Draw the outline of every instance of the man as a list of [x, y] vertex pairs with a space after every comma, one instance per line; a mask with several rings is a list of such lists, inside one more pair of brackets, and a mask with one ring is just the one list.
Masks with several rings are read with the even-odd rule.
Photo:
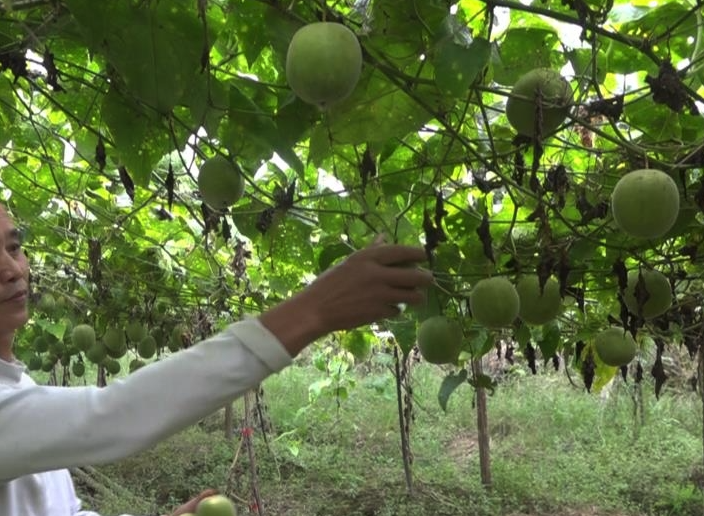
[[[29, 264], [22, 250], [20, 235], [6, 210], [0, 206], [0, 516], [98, 516], [82, 510], [67, 468], [115, 461], [146, 449], [193, 424], [250, 390], [267, 377], [288, 366], [296, 355], [313, 341], [333, 331], [357, 327], [398, 314], [398, 303], [417, 304], [423, 300], [423, 289], [432, 283], [432, 274], [421, 269], [393, 266], [425, 261], [425, 254], [420, 248], [378, 243], [352, 254], [343, 262], [327, 271], [301, 292], [258, 317], [251, 317], [230, 326], [222, 332], [188, 349], [138, 370], [129, 376], [103, 388], [37, 386], [26, 373], [24, 365], [14, 358], [12, 345], [15, 332], [28, 321], [28, 290]], [[212, 493], [205, 493], [175, 511], [172, 516], [192, 511], [199, 499]]]

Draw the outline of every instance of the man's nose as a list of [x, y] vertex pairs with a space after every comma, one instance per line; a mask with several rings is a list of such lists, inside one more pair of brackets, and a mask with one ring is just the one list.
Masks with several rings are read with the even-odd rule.
[[0, 250], [0, 281], [4, 283], [16, 281], [18, 279], [22, 277], [22, 270], [20, 264], [4, 250]]

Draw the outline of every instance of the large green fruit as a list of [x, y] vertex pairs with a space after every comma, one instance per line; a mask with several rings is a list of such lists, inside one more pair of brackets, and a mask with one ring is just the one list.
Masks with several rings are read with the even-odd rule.
[[500, 276], [479, 280], [470, 293], [470, 308], [473, 318], [480, 324], [487, 328], [501, 328], [511, 325], [519, 314], [520, 302], [519, 296], [515, 287], [509, 280]]
[[676, 182], [667, 174], [657, 169], [639, 169], [626, 174], [617, 183], [612, 193], [611, 200], [611, 207], [612, 215], [617, 226], [626, 233], [634, 237], [653, 239], [663, 236], [671, 229], [677, 220], [680, 208], [680, 195]]
[[236, 516], [236, 510], [232, 501], [224, 495], [217, 494], [217, 495], [210, 496], [200, 501], [196, 508], [195, 516]]
[[244, 193], [245, 181], [243, 174], [237, 165], [220, 154], [208, 159], [201, 165], [197, 179], [200, 195], [204, 202], [213, 209], [219, 211], [227, 209], [241, 199]]
[[631, 334], [622, 328], [616, 327], [611, 327], [601, 331], [595, 338], [595, 347], [597, 354], [602, 361], [607, 365], [615, 367], [626, 365], [632, 361], [636, 354], [636, 344]]
[[56, 301], [53, 295], [49, 293], [44, 293], [40, 298], [38, 304], [38, 309], [43, 313], [49, 315], [53, 313], [56, 308]]
[[29, 370], [32, 371], [37, 371], [41, 369], [43, 361], [41, 356], [37, 355], [34, 355], [30, 357], [30, 358], [27, 365]]
[[458, 321], [446, 317], [441, 315], [426, 318], [419, 326], [417, 336], [417, 341], [420, 352], [424, 359], [430, 363], [437, 364], [452, 364], [456, 363], [462, 348], [462, 341], [463, 335], [462, 328]]
[[107, 356], [107, 352], [105, 347], [102, 342], [97, 342], [89, 349], [85, 353], [86, 358], [91, 362], [95, 364], [100, 364], [105, 360]]
[[536, 115], [540, 106], [541, 117], [540, 135], [545, 136], [553, 132], [563, 123], [569, 112], [572, 96], [570, 85], [557, 71], [546, 68], [537, 68], [520, 77], [514, 85], [506, 105], [506, 115], [510, 124], [519, 134], [531, 137], [536, 136]]
[[134, 343], [138, 343], [147, 336], [147, 328], [138, 321], [131, 321], [127, 326], [125, 330], [129, 340]]
[[80, 350], [85, 352], [87, 351], [96, 344], [96, 336], [94, 328], [87, 324], [79, 324], [74, 327], [71, 334], [72, 343]]
[[108, 327], [105, 331], [103, 338], [104, 343], [107, 349], [115, 351], [122, 350], [122, 348], [126, 346], [126, 341], [125, 332], [120, 328], [112, 327]]
[[355, 34], [344, 25], [333, 22], [316, 22], [304, 26], [295, 33], [289, 45], [286, 60], [286, 72], [288, 84], [297, 96], [306, 102], [324, 109], [347, 98], [352, 92], [358, 83], [362, 67], [362, 54], [359, 42]]
[[147, 335], [143, 340], [138, 343], [137, 348], [137, 352], [141, 358], [147, 359], [151, 358], [155, 355], [157, 348], [157, 342], [151, 335]]
[[541, 294], [538, 275], [528, 275], [522, 277], [518, 282], [516, 286], [520, 301], [519, 316], [525, 323], [535, 325], [541, 325], [553, 320], [558, 316], [562, 308], [562, 302], [560, 294], [559, 284], [554, 278], [550, 277], [545, 284]]
[[659, 271], [645, 269], [641, 271], [645, 288], [649, 296], [642, 307], [642, 314], [639, 310], [636, 294], [636, 288], [639, 278], [639, 270], [633, 270], [628, 273], [628, 278], [627, 287], [623, 294], [623, 299], [629, 311], [633, 314], [642, 316], [645, 319], [650, 319], [664, 314], [672, 305], [672, 292], [670, 283], [667, 277]]

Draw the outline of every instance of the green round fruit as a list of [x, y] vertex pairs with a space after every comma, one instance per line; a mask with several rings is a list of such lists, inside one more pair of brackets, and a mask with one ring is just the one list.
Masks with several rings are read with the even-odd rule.
[[33, 355], [29, 360], [27, 366], [30, 371], [37, 371], [41, 369], [43, 361], [41, 356], [37, 355]]
[[125, 333], [122, 328], [110, 327], [105, 330], [103, 337], [104, 343], [107, 349], [115, 351], [122, 350], [122, 348], [126, 347], [126, 338]]
[[629, 271], [628, 278], [627, 287], [623, 294], [623, 299], [628, 309], [632, 314], [641, 316], [645, 319], [651, 319], [659, 316], [665, 313], [672, 305], [673, 296], [670, 283], [667, 277], [659, 271], [643, 269], [641, 272], [646, 290], [648, 294], [648, 298], [642, 306], [642, 312], [639, 312], [637, 298], [635, 293], [639, 278], [639, 271], [635, 270]]
[[37, 336], [33, 342], [33, 346], [34, 350], [38, 353], [42, 353], [46, 352], [49, 348], [49, 343], [47, 339], [42, 336]]
[[137, 352], [141, 358], [147, 359], [151, 358], [155, 355], [157, 347], [156, 341], [150, 334], [137, 344]]
[[106, 359], [107, 355], [107, 351], [103, 343], [97, 342], [89, 349], [85, 353], [86, 358], [91, 362], [95, 364], [100, 364]]
[[316, 22], [301, 27], [294, 35], [288, 47], [286, 59], [286, 73], [288, 84], [295, 94], [304, 101], [324, 109], [347, 98], [355, 88], [360, 78], [363, 60], [361, 48], [357, 37], [347, 26], [334, 22]]
[[72, 343], [80, 350], [85, 352], [87, 351], [96, 344], [96, 336], [94, 328], [87, 324], [79, 324], [74, 327], [71, 334]]
[[82, 362], [74, 362], [72, 366], [72, 372], [74, 376], [78, 377], [82, 377], [85, 373], [85, 364]]
[[419, 326], [417, 336], [417, 341], [420, 352], [422, 356], [427, 362], [435, 364], [452, 364], [456, 363], [462, 348], [463, 333], [462, 328], [458, 321], [446, 317], [441, 315], [426, 318]]
[[561, 311], [562, 307], [559, 284], [554, 278], [550, 277], [545, 284], [542, 294], [540, 290], [539, 279], [537, 275], [526, 275], [519, 280], [516, 286], [520, 301], [519, 316], [525, 323], [533, 325], [542, 325], [556, 318]]
[[540, 129], [540, 135], [545, 136], [553, 132], [563, 123], [569, 112], [572, 96], [570, 85], [557, 71], [546, 68], [537, 68], [520, 77], [514, 85], [506, 104], [506, 115], [510, 124], [519, 134], [530, 137], [536, 136], [536, 114], [539, 101], [542, 117], [542, 123]]
[[607, 365], [614, 367], [620, 367], [626, 365], [632, 361], [636, 354], [636, 344], [630, 332], [625, 332], [623, 328], [615, 327], [611, 327], [601, 331], [595, 338], [595, 350], [601, 361]]
[[54, 367], [58, 361], [58, 357], [54, 355], [45, 355], [42, 359], [41, 370], [44, 372], [51, 372]]
[[131, 342], [138, 343], [147, 336], [147, 330], [140, 322], [136, 321], [131, 321], [127, 326], [125, 330], [128, 338]]
[[196, 516], [236, 516], [236, 509], [234, 504], [230, 499], [223, 495], [217, 494], [205, 498], [198, 503], [195, 512]]
[[474, 287], [470, 294], [470, 309], [473, 317], [478, 323], [487, 328], [501, 328], [511, 325], [519, 314], [520, 302], [518, 292], [512, 283], [504, 277], [498, 276], [480, 280]]
[[126, 342], [123, 342], [119, 348], [109, 348], [105, 345], [106, 355], [114, 359], [118, 359], [123, 357], [127, 354], [128, 350], [128, 346]]
[[131, 373], [137, 370], [146, 365], [146, 364], [143, 360], [139, 359], [134, 359], [130, 362], [129, 367], [129, 372]]
[[104, 361], [103, 365], [108, 373], [113, 376], [119, 374], [121, 369], [121, 365], [119, 361], [109, 358]]
[[224, 210], [233, 205], [243, 197], [245, 186], [245, 180], [243, 174], [236, 164], [223, 156], [217, 155], [203, 162], [200, 168], [197, 181], [200, 194], [203, 201], [211, 208], [218, 211]]
[[42, 313], [47, 314], [52, 314], [56, 308], [56, 301], [53, 295], [49, 293], [44, 293], [40, 298], [38, 304], [38, 308]]
[[62, 354], [60, 357], [59, 361], [62, 366], [67, 367], [70, 365], [71, 361], [71, 356], [68, 354]]
[[639, 169], [626, 174], [617, 182], [611, 197], [611, 210], [613, 218], [618, 228], [631, 236], [639, 238], [655, 239], [663, 236], [672, 228], [678, 217], [680, 209], [680, 196], [678, 187], [674, 180], [666, 173], [655, 169]]
[[171, 337], [168, 343], [168, 347], [171, 352], [176, 352], [184, 347], [184, 336], [186, 331], [184, 326], [179, 324], [174, 327], [171, 333]]

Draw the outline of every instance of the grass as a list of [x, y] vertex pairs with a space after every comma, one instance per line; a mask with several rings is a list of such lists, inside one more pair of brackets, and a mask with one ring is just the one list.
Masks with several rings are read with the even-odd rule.
[[[258, 485], [268, 516], [321, 516], [566, 515], [582, 516], [701, 515], [702, 405], [695, 393], [667, 392], [657, 401], [649, 384], [644, 385], [644, 424], [639, 424], [628, 386], [619, 386], [608, 399], [573, 388], [564, 374], [545, 374], [511, 377], [488, 399], [493, 486], [490, 492], [481, 487], [475, 418], [470, 386], [461, 386], [451, 399], [445, 414], [436, 401], [442, 373], [437, 367], [421, 363], [414, 368], [415, 421], [412, 428], [414, 496], [408, 497], [405, 490], [393, 377], [380, 368], [370, 374], [350, 373], [356, 383], [345, 400], [323, 395], [309, 405], [308, 389], [323, 373], [309, 366], [294, 366], [264, 382], [265, 400], [274, 429], [267, 447], [260, 432], [254, 438], [258, 469]], [[240, 442], [239, 433], [231, 443], [223, 437], [221, 412], [147, 452], [97, 470], [100, 474], [128, 490], [150, 510], [160, 514], [206, 487], [224, 488], [227, 473]], [[104, 515], [134, 511], [135, 502], [99, 494], [79, 484], [83, 495], [96, 504], [94, 508]], [[248, 455], [241, 451], [236, 464], [238, 498], [250, 501]], [[241, 417], [242, 402], [234, 406]]]

